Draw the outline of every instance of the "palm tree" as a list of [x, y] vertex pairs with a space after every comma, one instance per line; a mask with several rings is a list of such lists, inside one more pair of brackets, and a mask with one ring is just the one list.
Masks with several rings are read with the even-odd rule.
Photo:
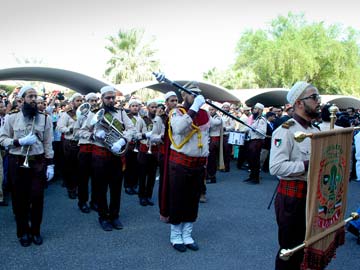
[[115, 84], [137, 82], [151, 80], [153, 77], [151, 72], [159, 70], [159, 61], [154, 57], [157, 51], [151, 48], [152, 43], [156, 40], [153, 38], [149, 41], [144, 41], [144, 30], [140, 29], [131, 29], [127, 31], [119, 30], [117, 36], [111, 36], [108, 38], [111, 44], [105, 47], [111, 54], [111, 59], [107, 62], [108, 66], [105, 72], [106, 77]]

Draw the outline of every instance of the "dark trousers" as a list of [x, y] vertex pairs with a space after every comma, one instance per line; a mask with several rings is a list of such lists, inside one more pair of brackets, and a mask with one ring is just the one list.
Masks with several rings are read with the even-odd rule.
[[[101, 156], [93, 153], [92, 157], [93, 177], [97, 190], [96, 194], [98, 206], [98, 214], [101, 219], [108, 219], [112, 220], [119, 217], [121, 197], [121, 191], [123, 178], [121, 157], [113, 155], [105, 156]], [[110, 201], [108, 205], [107, 196], [108, 189], [110, 192]]]
[[260, 162], [260, 155], [263, 142], [263, 140], [261, 139], [254, 139], [249, 142], [248, 149], [248, 159], [249, 167], [251, 171], [249, 177], [255, 180], [259, 180]]
[[61, 141], [53, 141], [52, 144], [54, 152], [54, 166], [55, 164], [54, 171], [54, 177], [57, 178], [62, 174], [64, 166], [63, 165], [64, 160], [63, 151], [63, 142]]
[[237, 163], [237, 168], [240, 169], [241, 169], [244, 164], [247, 160], [247, 156], [248, 152], [247, 151], [249, 142], [247, 141], [245, 141], [244, 145], [239, 145], [239, 149]]
[[230, 171], [230, 165], [232, 150], [232, 145], [230, 144], [228, 144], [229, 135], [224, 135], [223, 138], [223, 151], [224, 159], [225, 171]]
[[96, 201], [96, 192], [95, 181], [93, 180], [92, 173], [93, 175], [92, 168], [92, 153], [90, 152], [81, 152], [81, 150], [78, 154], [79, 170], [78, 190], [78, 194], [79, 204], [83, 204], [87, 202], [89, 198], [89, 191], [88, 187], [89, 183], [89, 179], [91, 179], [91, 202], [97, 204]]
[[152, 154], [148, 154], [143, 152], [139, 152], [138, 155], [138, 162], [141, 168], [141, 170], [139, 170], [139, 195], [138, 193], [139, 198], [152, 198], [153, 190], [155, 182], [157, 166], [158, 164], [157, 160], [156, 155]]
[[216, 174], [218, 161], [219, 157], [219, 153], [220, 141], [211, 139], [211, 136], [210, 138], [209, 149], [209, 153], [207, 167], [207, 177], [208, 179], [213, 178], [215, 178]]
[[70, 191], [74, 191], [77, 189], [78, 183], [78, 167], [79, 169], [78, 162], [78, 154], [79, 150], [78, 141], [65, 140], [63, 141], [64, 157], [64, 169], [63, 167], [64, 179], [66, 188]]
[[[12, 182], [12, 202], [17, 228], [17, 236], [19, 237], [29, 233], [36, 235], [40, 234], [40, 228], [43, 214], [44, 190], [46, 181], [45, 176], [45, 160], [43, 156], [38, 156], [33, 160], [30, 158], [29, 162], [30, 168], [21, 168], [25, 158], [21, 156], [9, 155], [9, 170], [8, 172]], [[29, 220], [31, 224], [31, 228], [29, 224]]]
[[140, 169], [138, 164], [137, 157], [138, 153], [130, 150], [125, 154], [126, 164], [126, 168], [124, 174], [124, 187], [127, 188], [136, 188], [138, 185], [138, 181]]
[[199, 199], [200, 199], [202, 185], [203, 185], [205, 173], [205, 165], [201, 167], [192, 168], [181, 165], [176, 163], [170, 162], [169, 165], [169, 193], [170, 191], [169, 200], [169, 222], [174, 225], [180, 224], [182, 222], [195, 222], [197, 218], [198, 214]]
[[275, 270], [300, 270], [300, 266], [302, 262], [304, 254], [303, 250], [297, 251], [291, 256], [289, 260], [285, 261], [279, 258], [280, 250], [283, 249], [290, 249], [302, 244], [305, 238], [306, 223], [305, 219], [306, 199], [302, 199], [285, 196], [281, 194], [277, 194], [275, 201], [275, 208], [276, 218], [278, 226], [278, 239], [280, 247], [279, 251], [278, 251], [275, 263]]

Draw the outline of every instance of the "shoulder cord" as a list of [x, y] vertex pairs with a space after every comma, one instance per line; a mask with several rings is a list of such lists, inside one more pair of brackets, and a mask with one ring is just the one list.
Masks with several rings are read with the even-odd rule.
[[[197, 133], [198, 141], [198, 148], [202, 148], [203, 147], [201, 139], [202, 137], [202, 135], [199, 127], [192, 123], [191, 126], [193, 129], [184, 139], [179, 145], [176, 144], [173, 138], [172, 134], [171, 123], [170, 125], [171, 119], [171, 112], [173, 111], [170, 111], [169, 115], [169, 119], [168, 123], [169, 127], [168, 130], [169, 138], [173, 146], [177, 149], [181, 149], [190, 139], [195, 133]], [[186, 112], [186, 110], [182, 108], [178, 108], [184, 115]]]

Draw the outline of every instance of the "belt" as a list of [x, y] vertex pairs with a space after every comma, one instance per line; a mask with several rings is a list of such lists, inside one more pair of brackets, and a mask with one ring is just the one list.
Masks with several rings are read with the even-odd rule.
[[188, 167], [193, 168], [200, 167], [206, 165], [207, 159], [207, 157], [191, 157], [186, 155], [182, 153], [177, 152], [173, 150], [171, 150], [170, 153], [169, 160], [174, 163], [182, 165]]
[[[28, 161], [36, 161], [43, 160], [45, 156], [43, 155], [45, 154], [41, 154], [37, 155], [28, 155]], [[21, 155], [19, 155], [9, 154], [9, 157], [12, 158], [17, 159], [21, 162], [23, 162], [25, 160], [25, 156]]]
[[114, 155], [108, 150], [106, 148], [95, 145], [93, 145], [92, 149], [92, 153], [97, 156], [106, 157], [113, 157]]
[[93, 149], [94, 145], [92, 144], [80, 144], [80, 148], [79, 152], [86, 153], [92, 153], [93, 151]]
[[[148, 152], [149, 147], [146, 145], [142, 143], [140, 143], [139, 150], [141, 152]], [[152, 145], [151, 147], [151, 151], [152, 153], [156, 153], [159, 152], [159, 147], [156, 145]]]
[[277, 191], [279, 193], [285, 196], [297, 198], [302, 199], [306, 198], [307, 190], [307, 184], [305, 181], [293, 180], [284, 180], [280, 179], [279, 185]]

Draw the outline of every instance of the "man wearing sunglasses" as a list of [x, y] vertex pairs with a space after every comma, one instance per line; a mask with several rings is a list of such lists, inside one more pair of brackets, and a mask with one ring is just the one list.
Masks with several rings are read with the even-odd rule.
[[280, 182], [277, 190], [277, 194], [275, 204], [276, 219], [278, 224], [278, 239], [280, 248], [276, 257], [275, 270], [281, 270], [288, 269], [299, 270], [303, 259], [304, 251], [299, 251], [295, 253], [286, 261], [279, 258], [280, 249], [289, 249], [302, 243], [305, 237], [306, 221], [305, 214], [307, 186], [307, 173], [311, 151], [311, 143], [308, 137], [302, 142], [296, 142], [294, 138], [294, 132], [301, 131], [307, 133], [312, 133], [320, 131], [312, 125], [311, 121], [319, 116], [321, 112], [320, 103], [320, 96], [317, 88], [307, 82], [299, 81], [292, 87], [287, 96], [288, 102], [293, 106], [294, 110], [293, 118], [285, 122], [282, 126], [275, 130], [272, 136], [272, 144], [270, 152], [270, 173], [277, 176]]

